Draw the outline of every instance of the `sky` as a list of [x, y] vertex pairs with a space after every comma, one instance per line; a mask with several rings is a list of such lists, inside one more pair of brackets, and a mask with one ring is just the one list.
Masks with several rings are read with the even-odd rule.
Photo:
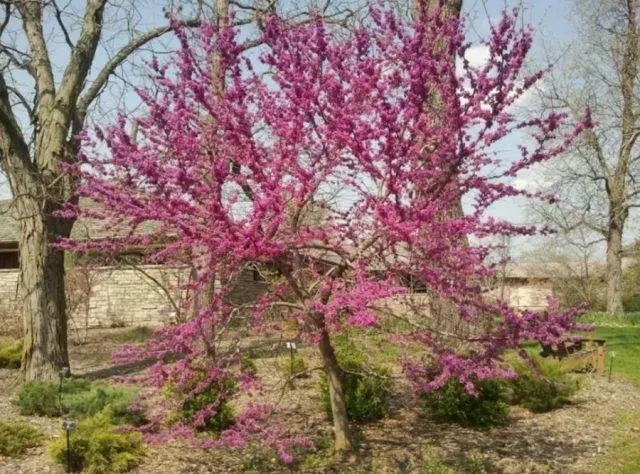
[[[479, 36], [486, 36], [489, 29], [489, 21], [496, 21], [503, 9], [523, 5], [524, 11], [523, 20], [535, 28], [534, 49], [531, 56], [533, 64], [546, 65], [546, 58], [561, 53], [573, 40], [573, 25], [569, 22], [573, 0], [463, 0], [463, 6], [469, 27], [469, 36], [472, 41]], [[491, 212], [498, 217], [521, 223], [527, 220], [526, 204], [524, 200], [512, 199], [495, 204]], [[102, 111], [112, 109], [114, 104], [132, 101], [131, 95], [122, 95], [119, 90], [112, 90], [95, 113], [94, 120], [101, 115]], [[162, 10], [151, 7], [142, 12], [139, 19], [140, 28], [144, 30], [145, 25], [158, 25], [163, 21]], [[538, 177], [538, 169], [524, 174], [515, 181], [515, 185], [531, 190], [535, 188]], [[64, 45], [50, 47], [54, 63], [65, 64], [68, 58]], [[513, 136], [503, 142], [505, 156], [511, 154], [518, 144], [527, 139], [523, 136]], [[469, 49], [469, 58], [472, 62], [481, 63], [486, 54], [484, 47], [476, 46]], [[0, 175], [0, 199], [10, 197], [8, 186], [3, 176]], [[107, 60], [103, 49], [98, 51], [98, 64]], [[526, 247], [528, 243], [515, 241], [515, 252]], [[143, 52], [134, 59], [138, 64], [149, 56]], [[112, 45], [120, 41], [114, 32], [114, 37], [110, 39]], [[131, 82], [135, 82], [136, 78], [128, 78]], [[55, 24], [44, 25], [53, 28]], [[111, 20], [122, 21], [116, 17]], [[97, 67], [91, 73], [96, 74]]]

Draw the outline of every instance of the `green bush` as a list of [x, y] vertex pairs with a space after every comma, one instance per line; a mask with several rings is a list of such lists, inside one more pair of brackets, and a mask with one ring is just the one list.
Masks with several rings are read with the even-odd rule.
[[[74, 472], [82, 470], [90, 474], [120, 473], [129, 471], [141, 462], [144, 451], [141, 434], [133, 431], [125, 432], [120, 431], [111, 424], [111, 415], [105, 410], [79, 422], [76, 430], [71, 432], [70, 464]], [[66, 466], [67, 460], [67, 453], [66, 438], [62, 435], [51, 447], [51, 454], [58, 463]]]
[[[29, 382], [23, 386], [17, 398], [14, 402], [19, 408], [22, 415], [33, 415], [55, 417], [62, 415], [61, 411], [59, 395], [59, 384], [54, 382]], [[82, 379], [66, 379], [63, 383], [63, 398], [83, 392], [87, 392], [90, 388], [90, 382]]]
[[69, 394], [63, 398], [63, 406], [65, 413], [72, 417], [79, 419], [89, 416], [99, 412], [108, 407], [114, 416], [118, 414], [124, 416], [128, 407], [133, 403], [136, 394], [136, 390], [119, 387], [111, 387], [105, 384], [97, 383], [93, 383], [88, 391]]
[[530, 366], [522, 360], [511, 364], [519, 376], [509, 382], [511, 391], [510, 402], [522, 406], [534, 412], [548, 412], [570, 402], [570, 398], [579, 388], [577, 381], [571, 380], [566, 372], [562, 367], [560, 362], [552, 359], [536, 358], [536, 364], [543, 378], [536, 374]]
[[626, 313], [635, 313], [640, 312], [640, 294], [633, 294], [623, 298], [623, 308]]
[[[335, 337], [335, 349], [339, 364], [343, 371], [342, 376], [342, 385], [348, 417], [351, 420], [364, 422], [378, 420], [389, 414], [390, 404], [393, 393], [393, 385], [390, 378], [391, 373], [388, 368], [380, 366], [367, 366], [363, 355], [345, 336]], [[320, 381], [320, 388], [323, 400], [323, 409], [330, 417], [332, 413], [327, 376], [323, 374]]]
[[15, 341], [9, 342], [5, 341], [0, 343], [0, 368], [15, 369], [19, 369], [21, 365], [22, 349], [22, 341]]
[[9, 423], [0, 421], [0, 455], [10, 457], [14, 457], [22, 455], [28, 448], [37, 446], [42, 443], [43, 436], [38, 430], [24, 423]]
[[475, 381], [474, 384], [478, 393], [474, 395], [468, 392], [463, 385], [456, 379], [450, 379], [440, 390], [423, 395], [424, 407], [428, 414], [438, 421], [447, 422], [452, 422], [467, 426], [486, 428], [505, 424], [508, 420], [508, 399], [505, 391], [504, 382], [496, 379], [486, 379]]
[[299, 355], [295, 355], [293, 358], [287, 357], [285, 360], [284, 358], [280, 361], [279, 366], [280, 370], [288, 377], [297, 376], [302, 374], [307, 371], [307, 366], [305, 361], [303, 357]]
[[[217, 409], [214, 416], [207, 419], [205, 425], [199, 430], [218, 433], [233, 424], [235, 420], [234, 410], [229, 404], [227, 400], [229, 395], [235, 392], [235, 384], [232, 380], [224, 381], [222, 386], [217, 386], [213, 385], [204, 391], [194, 397], [187, 398], [183, 401], [178, 409], [169, 419], [169, 424], [182, 420], [186, 420], [191, 423], [193, 423], [198, 412], [208, 405], [215, 405]], [[189, 391], [196, 386], [199, 381], [197, 378], [190, 384]], [[169, 393], [175, 389], [170, 383], [167, 389]], [[222, 389], [226, 395], [219, 395]]]
[[59, 383], [51, 382], [32, 382], [24, 385], [15, 402], [23, 415], [34, 415], [56, 417], [64, 414], [79, 419], [98, 413], [108, 407], [115, 424], [144, 424], [141, 413], [128, 410], [135, 397], [135, 391], [124, 387], [111, 387], [103, 383], [71, 378], [63, 380], [62, 412], [60, 407], [59, 388]]
[[245, 354], [241, 357], [240, 364], [242, 371], [248, 374], [253, 375], [257, 375], [257, 367], [254, 360], [247, 354]]

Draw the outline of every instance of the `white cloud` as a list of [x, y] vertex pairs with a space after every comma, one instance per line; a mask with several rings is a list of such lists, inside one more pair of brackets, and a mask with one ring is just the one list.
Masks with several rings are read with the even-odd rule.
[[467, 59], [472, 67], [476, 68], [484, 66], [488, 62], [490, 55], [490, 50], [488, 46], [483, 44], [476, 44], [478, 45], [473, 45], [468, 48], [465, 54], [466, 59]]

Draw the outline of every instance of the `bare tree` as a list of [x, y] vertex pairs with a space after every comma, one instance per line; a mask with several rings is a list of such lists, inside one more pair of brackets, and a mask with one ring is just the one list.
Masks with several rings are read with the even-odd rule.
[[[74, 162], [78, 151], [76, 137], [84, 126], [90, 109], [96, 110], [101, 94], [115, 83], [120, 84], [121, 101], [125, 102], [134, 78], [121, 68], [135, 56], [172, 30], [161, 14], [158, 26], [143, 30], [149, 12], [160, 10], [157, 2], [114, 0], [61, 1], [0, 0], [0, 112], [0, 168], [7, 176], [13, 198], [12, 212], [18, 215], [20, 223], [20, 265], [24, 334], [23, 370], [26, 380], [43, 380], [56, 378], [60, 368], [68, 364], [63, 252], [50, 245], [61, 237], [69, 237], [74, 221], [58, 217], [57, 212], [74, 199], [74, 182], [64, 171], [65, 165]], [[260, 17], [276, 7], [276, 1], [245, 4], [238, 1], [220, 0], [213, 2], [179, 2], [182, 8], [176, 9], [188, 26], [196, 26], [204, 15], [210, 14], [226, 20], [231, 4], [237, 11], [234, 21], [239, 26], [260, 24]], [[334, 8], [329, 0], [319, 11], [342, 19], [350, 10]], [[291, 8], [292, 14], [303, 21], [309, 17], [300, 10]], [[258, 41], [247, 41], [246, 47], [256, 46]]]
[[606, 242], [606, 303], [607, 311], [617, 313], [622, 311], [622, 275], [621, 258], [623, 237], [630, 213], [640, 205], [640, 150], [638, 144], [640, 133], [640, 60], [639, 31], [640, 0], [604, 0], [598, 1], [576, 0], [575, 8], [578, 36], [572, 47], [539, 91], [544, 108], [570, 109], [578, 118], [589, 108], [596, 124], [578, 140], [569, 155], [548, 171], [546, 178], [550, 190], [558, 194], [560, 200], [554, 206], [538, 210], [545, 221], [557, 226], [566, 236], [577, 230], [591, 233], [590, 241], [600, 239]]

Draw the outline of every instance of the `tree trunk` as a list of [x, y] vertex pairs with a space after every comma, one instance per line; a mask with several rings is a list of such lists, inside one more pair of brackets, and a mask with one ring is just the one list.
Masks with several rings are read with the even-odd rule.
[[20, 216], [29, 216], [21, 219], [20, 254], [20, 263], [23, 321], [25, 334], [22, 365], [25, 381], [58, 379], [60, 368], [68, 366], [66, 305], [64, 289], [64, 252], [49, 246], [58, 235], [68, 234], [69, 225], [61, 225], [61, 221], [47, 215], [40, 206], [39, 200], [31, 196], [24, 196], [16, 199], [16, 206], [21, 207]]
[[351, 443], [348, 425], [348, 419], [341, 378], [342, 371], [339, 365], [327, 331], [323, 329], [319, 346], [328, 381], [335, 440], [334, 444], [335, 450], [339, 452], [351, 449]]
[[616, 222], [611, 222], [607, 238], [607, 251], [606, 274], [607, 283], [606, 302], [606, 311], [613, 314], [618, 314], [623, 312], [622, 301], [622, 264], [621, 260], [622, 242], [622, 226], [617, 225]]

